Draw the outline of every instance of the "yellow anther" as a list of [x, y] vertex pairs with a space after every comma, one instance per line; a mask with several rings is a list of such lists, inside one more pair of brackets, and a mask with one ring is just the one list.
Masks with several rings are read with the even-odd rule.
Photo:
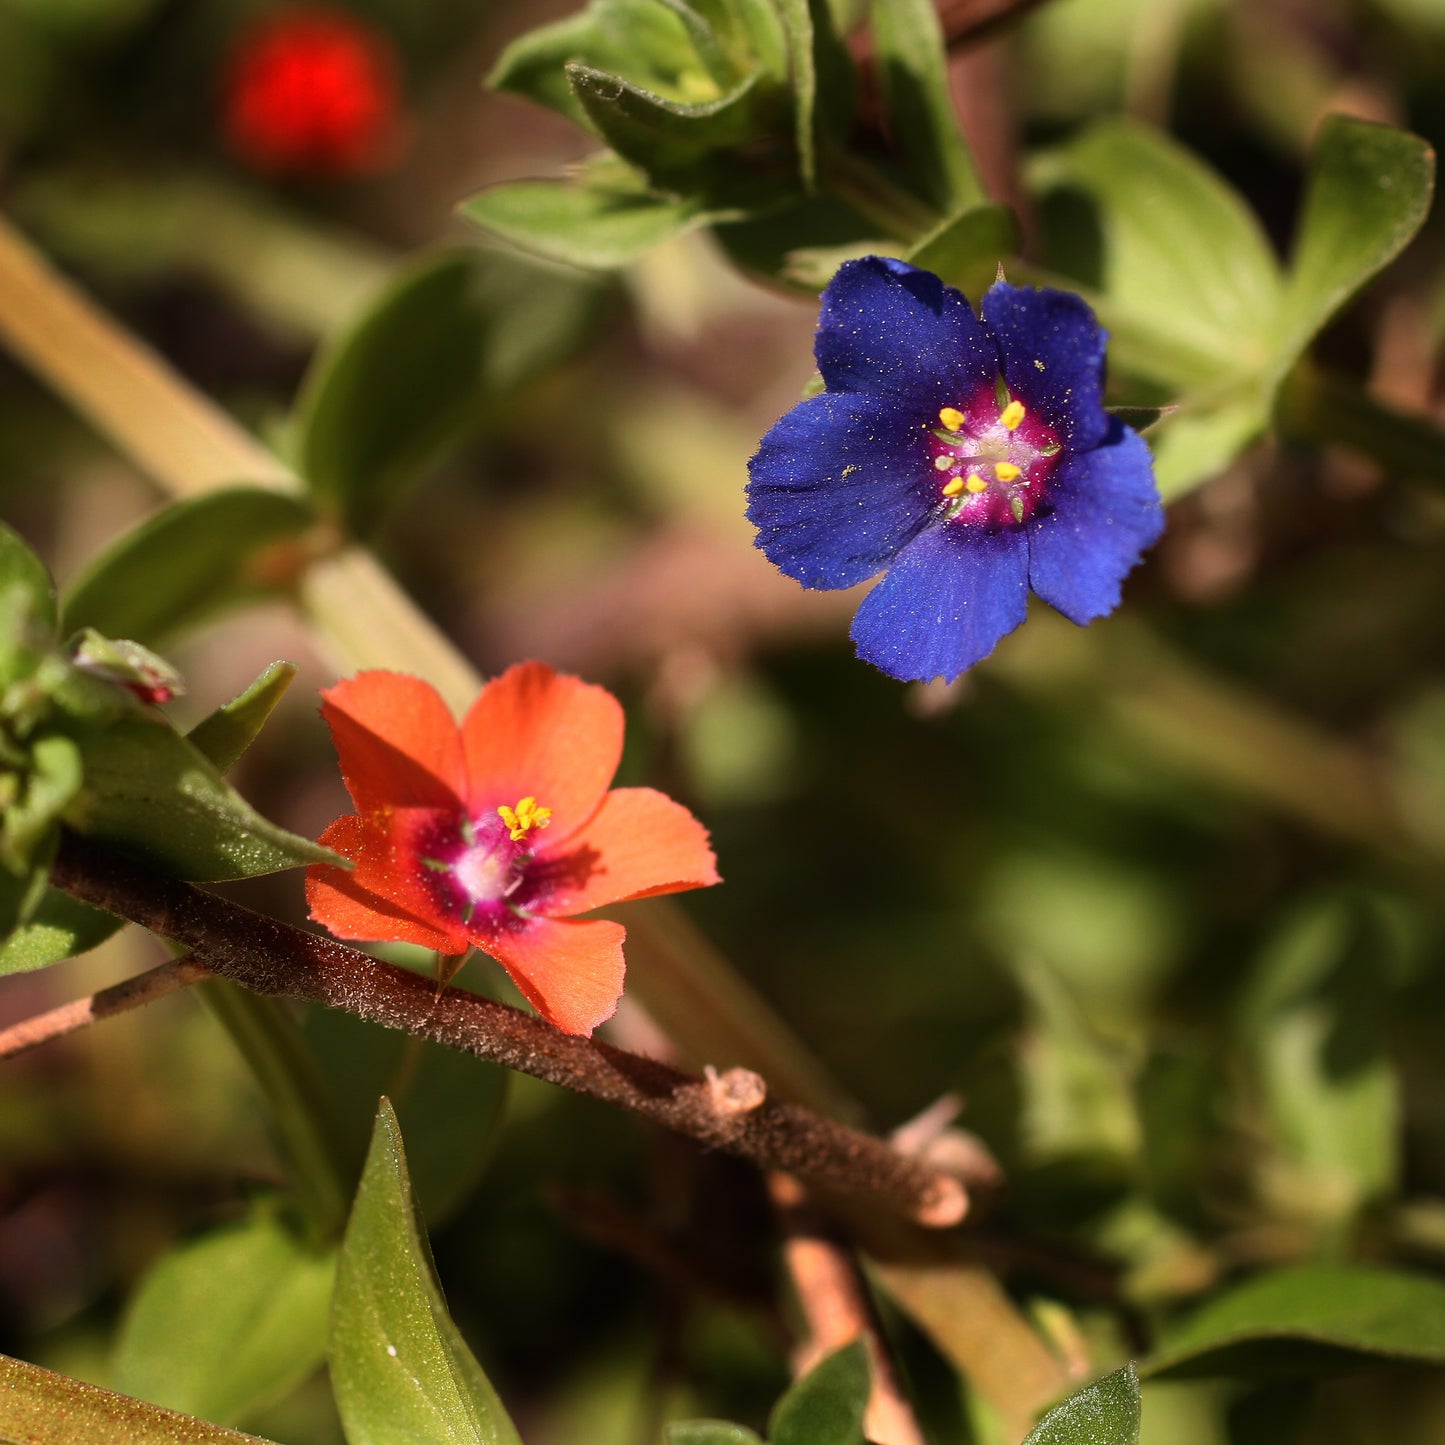
[[957, 432], [963, 425], [966, 419], [964, 412], [954, 407], [943, 407], [938, 414], [938, 418], [942, 425], [950, 432]]
[[988, 483], [983, 477], [975, 473], [971, 475], [967, 478], [966, 485], [967, 490], [971, 493], [977, 494], [986, 490]]
[[549, 825], [552, 815], [552, 808], [538, 806], [534, 796], [528, 796], [519, 800], [514, 808], [503, 804], [497, 808], [498, 815], [509, 830], [511, 841], [521, 841], [532, 828], [542, 829]]
[[1015, 431], [1022, 423], [1026, 414], [1026, 410], [1023, 404], [1016, 399], [1009, 402], [1000, 415], [1001, 422], [1009, 431]]
[[1006, 461], [994, 463], [994, 472], [997, 479], [1001, 482], [1011, 482], [1017, 480], [1021, 475], [1021, 468], [1015, 464]]
[[940, 454], [934, 458], [934, 465], [937, 470], [942, 471], [947, 471], [954, 463], [955, 459], [947, 455]]
[[965, 483], [963, 478], [959, 476], [954, 476], [947, 481], [942, 490], [943, 496], [951, 498], [959, 495], [964, 489]]

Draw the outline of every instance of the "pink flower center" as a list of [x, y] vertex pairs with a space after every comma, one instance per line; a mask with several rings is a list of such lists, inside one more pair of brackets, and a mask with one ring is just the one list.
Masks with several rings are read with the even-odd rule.
[[1000, 378], [995, 387], [983, 389], [957, 406], [943, 407], [929, 429], [929, 452], [948, 520], [992, 530], [1023, 525], [1034, 513], [1046, 496], [1048, 479], [1062, 454], [1062, 443], [1056, 433], [1018, 400], [1013, 399]]

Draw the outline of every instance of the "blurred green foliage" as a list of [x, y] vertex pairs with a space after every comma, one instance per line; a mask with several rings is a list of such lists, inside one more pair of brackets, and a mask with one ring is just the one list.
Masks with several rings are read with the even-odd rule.
[[[954, 33], [959, 7], [598, 0], [570, 17], [525, 1], [356, 4], [398, 42], [415, 134], [390, 174], [267, 181], [225, 156], [215, 121], [218, 76], [235, 29], [258, 5], [0, 0], [0, 140], [6, 208], [172, 362], [274, 442], [306, 490], [235, 486], [172, 504], [8, 362], [0, 372], [0, 506], [59, 575], [62, 622], [170, 649], [192, 684], [166, 723], [68, 666], [49, 577], [5, 532], [0, 581], [7, 793], [0, 912], [23, 928], [0, 955], [9, 995], [16, 1019], [153, 963], [147, 947], [114, 927], [43, 888], [57, 819], [80, 820], [196, 877], [291, 863], [344, 802], [313, 701], [328, 673], [284, 606], [342, 533], [369, 538], [428, 610], [489, 672], [531, 654], [612, 684], [630, 706], [625, 781], [665, 786], [709, 821], [727, 882], [686, 909], [880, 1128], [956, 1091], [1007, 1184], [979, 1199], [967, 1239], [1064, 1357], [1103, 1377], [1042, 1421], [1031, 1441], [1212, 1445], [1431, 1445], [1445, 1434], [1438, 1277], [1445, 1268], [1445, 912], [1445, 514], [1440, 499], [1445, 244], [1430, 205], [1431, 147], [1445, 141], [1445, 16], [1426, 0], [1292, 7], [1219, 0], [1052, 0], [994, 34]], [[857, 1440], [863, 1387], [856, 1356], [786, 1390], [792, 1317], [763, 1191], [747, 1171], [536, 1084], [342, 1018], [169, 1003], [4, 1066], [0, 1079], [0, 1350], [297, 1445], [368, 1439], [512, 1439], [558, 1445]], [[783, 584], [750, 549], [739, 492], [755, 440], [807, 383], [813, 291], [848, 254], [903, 254], [977, 293], [995, 271], [1083, 287], [1112, 331], [1113, 401], [1168, 410], [1150, 436], [1173, 507], [1166, 543], [1128, 590], [1130, 615], [1079, 634], [1040, 615], [957, 689], [899, 689], [849, 657], [840, 605]], [[932, 1341], [890, 1309], [887, 1330], [931, 1441], [994, 1445], [1002, 1432]], [[258, 907], [300, 918], [295, 878], [245, 884]], [[181, 855], [156, 791], [209, 813]], [[543, 262], [464, 234], [452, 211]], [[279, 654], [301, 665], [298, 685], [264, 673]], [[330, 1329], [332, 1391], [312, 1380]], [[456, 986], [500, 987], [482, 962]]]

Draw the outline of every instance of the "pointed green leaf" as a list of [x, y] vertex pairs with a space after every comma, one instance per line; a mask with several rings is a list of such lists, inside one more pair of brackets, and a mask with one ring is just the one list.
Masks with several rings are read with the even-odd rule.
[[108, 635], [156, 646], [222, 611], [288, 587], [295, 569], [283, 554], [287, 544], [313, 526], [313, 514], [304, 501], [276, 491], [239, 486], [176, 502], [132, 529], [99, 555], [67, 590], [61, 621], [67, 634], [88, 626]]
[[769, 1422], [769, 1445], [867, 1445], [862, 1427], [870, 1390], [870, 1373], [866, 1345], [858, 1339], [825, 1358], [787, 1391], [775, 1408]]
[[0, 1440], [39, 1445], [140, 1445], [270, 1445], [261, 1439], [168, 1410], [0, 1355]]
[[1023, 1445], [1138, 1445], [1141, 1410], [1138, 1380], [1134, 1366], [1130, 1364], [1071, 1395], [1048, 1413], [1028, 1436]]
[[393, 1445], [403, 1440], [418, 1445], [520, 1445], [520, 1441], [496, 1394], [448, 1314], [414, 1206], [399, 1127], [389, 1103], [382, 1100], [372, 1144], [344, 1240], [333, 1305], [330, 1357], [333, 1388], [350, 1445]]
[[1281, 367], [1287, 367], [1349, 297], [1397, 256], [1422, 225], [1433, 197], [1435, 153], [1423, 139], [1408, 132], [1340, 115], [1331, 115], [1321, 125], [1311, 159], [1305, 199], [1285, 287], [1279, 338]]
[[186, 1242], [161, 1258], [142, 1280], [127, 1309], [118, 1339], [115, 1366], [117, 1384], [128, 1394], [224, 1424], [233, 1423], [289, 1393], [320, 1366], [324, 1358], [335, 1260], [334, 1252], [310, 1250], [270, 1208], [259, 1207], [246, 1218]]
[[876, 67], [886, 110], [889, 130], [915, 193], [945, 214], [978, 206], [987, 200], [976, 165], [960, 129], [949, 87], [942, 30], [934, 0], [872, 0], [869, 11], [875, 44]]
[[339, 862], [331, 851], [278, 827], [256, 813], [197, 749], [174, 732], [159, 714], [137, 711], [100, 728], [78, 730], [76, 737], [83, 761], [85, 786], [66, 818], [81, 833], [112, 844], [173, 876], [199, 881], [247, 877], [314, 862]]
[[665, 1445], [764, 1445], [759, 1436], [747, 1427], [729, 1422], [706, 1420], [697, 1420], [669, 1424], [664, 1431]]
[[402, 273], [355, 326], [327, 343], [309, 371], [297, 408], [298, 467], [315, 499], [363, 534], [422, 472], [461, 440], [507, 395], [573, 349], [595, 315], [598, 293], [592, 283], [511, 256], [471, 248], [428, 256]]
[[1148, 1377], [1322, 1371], [1338, 1371], [1348, 1354], [1445, 1365], [1445, 1284], [1434, 1278], [1397, 1271], [1341, 1265], [1311, 1265], [1268, 1273], [1215, 1297], [1166, 1337], [1158, 1351], [1143, 1369]]
[[766, 100], [759, 93], [760, 70], [754, 70], [716, 98], [694, 103], [672, 101], [641, 88], [619, 76], [575, 64], [568, 67], [568, 80], [597, 132], [621, 158], [637, 168], [662, 190], [704, 198], [709, 205], [729, 204], [750, 209], [767, 203], [772, 197], [786, 194], [786, 177], [782, 189], [756, 170], [741, 153], [767, 133]]
[[630, 265], [658, 244], [716, 219], [697, 199], [660, 197], [649, 191], [642, 177], [613, 161], [605, 166], [589, 166], [569, 181], [521, 181], [494, 186], [465, 202], [461, 208], [465, 216], [507, 241], [543, 257], [583, 268], [614, 269]]
[[574, 63], [625, 76], [645, 88], [673, 99], [698, 99], [697, 92], [709, 79], [699, 55], [695, 37], [681, 15], [660, 0], [593, 0], [584, 10], [522, 35], [505, 49], [485, 82], [489, 87], [526, 96], [588, 128], [588, 118], [566, 78], [566, 65]]
[[110, 937], [123, 925], [123, 920], [85, 904], [58, 890], [47, 887], [25, 923], [11, 933], [0, 946], [0, 976], [36, 970], [93, 949]]
[[1257, 219], [1236, 191], [1185, 147], [1158, 132], [1130, 122], [1108, 121], [1098, 124], [1041, 167], [1045, 181], [1081, 189], [1098, 204], [1104, 246], [1101, 285], [1110, 307], [1144, 324], [1157, 342], [1153, 380], [1183, 386], [1261, 372], [1270, 362], [1281, 289], [1279, 267]]
[[278, 661], [269, 666], [245, 691], [207, 716], [187, 734], [187, 739], [218, 771], [225, 772], [237, 761], [257, 735], [272, 711], [288, 688], [296, 673], [296, 666], [288, 662]]

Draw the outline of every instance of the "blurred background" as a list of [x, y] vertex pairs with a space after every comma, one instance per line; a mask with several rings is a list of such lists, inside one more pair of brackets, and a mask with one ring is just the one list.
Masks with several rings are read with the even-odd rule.
[[[701, 231], [661, 245], [624, 274], [581, 273], [498, 251], [491, 274], [537, 331], [534, 351], [375, 529], [375, 547], [404, 586], [486, 674], [533, 655], [609, 685], [629, 707], [624, 782], [649, 782], [686, 801], [711, 827], [726, 883], [682, 907], [885, 1130], [953, 1091], [1007, 1177], [973, 1226], [980, 1252], [1017, 1293], [1105, 1359], [1137, 1354], [1179, 1310], [1250, 1268], [1328, 1258], [1445, 1269], [1445, 903], [1445, 500], [1352, 455], [1258, 445], [1171, 510], [1167, 538], [1128, 584], [1122, 614], [1081, 633], [1044, 609], [957, 686], [900, 686], [854, 660], [845, 632], [858, 595], [803, 593], [755, 552], [741, 506], [748, 455], [811, 376], [812, 298], [741, 273]], [[247, 0], [0, 0], [0, 204], [18, 227], [199, 387], [280, 448], [308, 362], [414, 255], [442, 245], [493, 246], [455, 207], [488, 183], [561, 172], [596, 146], [558, 116], [480, 85], [508, 40], [573, 8], [567, 0], [379, 0], [305, 11]], [[439, 1166], [427, 1218], [450, 1306], [531, 1445], [637, 1445], [681, 1412], [760, 1422], [788, 1378], [792, 1321], [761, 1186], [749, 1171], [530, 1080], [513, 1079], [499, 1130], [495, 1086], [471, 1063], [431, 1083]], [[980, 35], [968, 3], [944, 4], [953, 91], [990, 190], [1035, 227], [1027, 158], [1097, 117], [1124, 112], [1168, 128], [1230, 178], [1282, 248], [1299, 204], [1306, 150], [1321, 115], [1336, 108], [1445, 140], [1445, 5], [1438, 0], [1053, 0]], [[126, 1302], [157, 1257], [274, 1187], [280, 1173], [254, 1084], [209, 1009], [182, 996], [5, 1065], [0, 1078], [0, 1350], [110, 1385]], [[200, 624], [166, 646], [190, 688], [172, 714], [196, 719], [283, 656], [302, 674], [236, 778], [262, 812], [311, 837], [349, 806], [314, 704], [332, 673], [286, 605], [272, 601]], [[63, 587], [101, 547], [163, 503], [154, 487], [19, 366], [0, 355], [0, 510], [44, 554]], [[1146, 1391], [1146, 1441], [1183, 1445], [1445, 1439], [1445, 1384], [1405, 1368], [1282, 1386], [1158, 1385]], [[1439, 221], [1324, 338], [1319, 354], [1396, 406], [1444, 416], [1445, 275]], [[158, 946], [129, 930], [89, 956], [4, 982], [0, 1015], [14, 1020], [154, 964]], [[390, 1044], [344, 1019], [306, 1023], [362, 1138]], [[957, 1381], [919, 1333], [889, 1317], [931, 1439], [974, 1438]], [[335, 105], [310, 131], [273, 134], [251, 112], [309, 45], [324, 55]], [[341, 1441], [320, 1377], [239, 1422], [290, 1445]], [[236, 889], [252, 905], [303, 920], [299, 873]], [[628, 1003], [613, 1028], [621, 1043], [661, 1046], [642, 1009]], [[501, 991], [486, 962], [468, 965], [469, 986]]]

